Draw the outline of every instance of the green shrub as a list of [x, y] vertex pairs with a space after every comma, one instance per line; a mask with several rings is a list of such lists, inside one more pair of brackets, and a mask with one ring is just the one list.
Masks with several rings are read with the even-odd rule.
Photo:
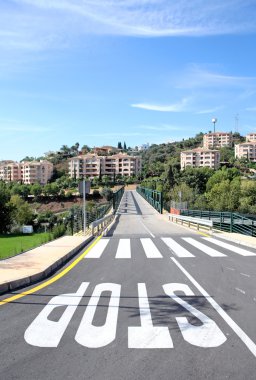
[[66, 227], [62, 224], [63, 225], [57, 225], [53, 227], [52, 232], [53, 239], [56, 239], [64, 235], [66, 231]]

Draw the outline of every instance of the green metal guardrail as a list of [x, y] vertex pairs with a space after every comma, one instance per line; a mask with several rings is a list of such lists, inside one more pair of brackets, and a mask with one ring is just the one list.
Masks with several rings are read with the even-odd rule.
[[152, 206], [160, 213], [162, 214], [163, 210], [163, 197], [162, 192], [161, 192], [151, 189], [143, 187], [137, 186], [136, 189], [137, 192]]
[[252, 219], [243, 216], [237, 213], [227, 212], [204, 211], [198, 210], [182, 210], [181, 215], [194, 217], [208, 219], [213, 221], [213, 228], [228, 232], [233, 232], [251, 236], [256, 237], [256, 221]]
[[123, 185], [120, 189], [113, 193], [113, 208], [114, 214], [115, 214], [119, 206], [121, 200], [124, 193], [124, 187]]

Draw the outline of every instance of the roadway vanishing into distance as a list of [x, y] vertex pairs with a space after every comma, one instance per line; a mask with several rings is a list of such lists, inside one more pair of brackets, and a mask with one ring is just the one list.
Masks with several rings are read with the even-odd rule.
[[[0, 380], [23, 379], [93, 379], [97, 380], [170, 379], [178, 380], [193, 379], [255, 379], [256, 367], [256, 271], [256, 250], [221, 239], [208, 237], [167, 221], [134, 191], [126, 191], [120, 205], [116, 221], [107, 235], [99, 239], [83, 260], [64, 276], [45, 288], [17, 300], [0, 306]], [[23, 291], [17, 291], [10, 294], [1, 295], [1, 300]]]

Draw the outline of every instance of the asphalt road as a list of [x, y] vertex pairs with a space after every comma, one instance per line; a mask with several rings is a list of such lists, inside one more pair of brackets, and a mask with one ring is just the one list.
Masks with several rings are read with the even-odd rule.
[[[168, 379], [180, 380], [191, 379], [218, 379], [247, 380], [256, 378], [256, 290], [256, 250], [215, 238], [208, 239], [197, 233], [165, 221], [136, 192], [126, 191], [120, 206], [116, 222], [106, 237], [101, 238], [80, 263], [62, 278], [41, 290], [0, 307], [0, 380], [23, 379], [95, 379], [99, 380]], [[11, 294], [2, 296], [0, 300], [8, 298]]]

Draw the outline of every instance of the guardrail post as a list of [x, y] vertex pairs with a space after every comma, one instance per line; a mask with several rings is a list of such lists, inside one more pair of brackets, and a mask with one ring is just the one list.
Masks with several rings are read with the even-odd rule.
[[233, 214], [231, 211], [230, 216], [230, 231], [232, 234], [233, 230]]

